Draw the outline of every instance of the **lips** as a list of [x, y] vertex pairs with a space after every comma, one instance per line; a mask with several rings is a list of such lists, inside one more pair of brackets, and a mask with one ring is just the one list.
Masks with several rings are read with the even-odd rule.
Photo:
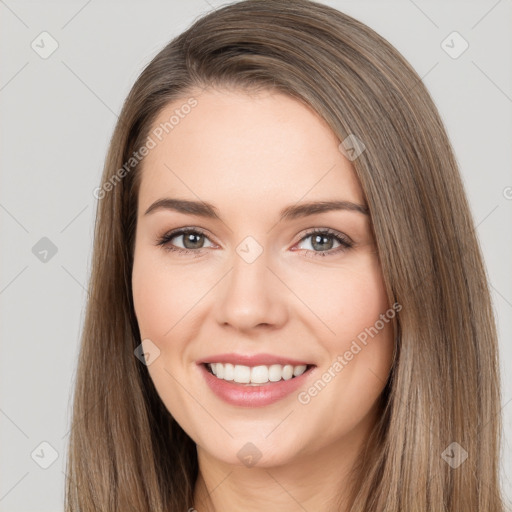
[[[203, 360], [197, 363], [204, 380], [213, 393], [219, 398], [231, 405], [242, 407], [259, 407], [272, 404], [289, 396], [309, 379], [311, 375], [315, 373], [316, 365], [300, 360], [266, 354], [245, 355], [235, 354], [218, 354]], [[212, 365], [217, 367], [226, 366], [243, 366], [251, 368], [251, 377], [253, 368], [261, 370], [263, 366], [273, 366], [282, 365], [289, 368], [300, 368], [296, 375], [288, 375], [277, 381], [268, 381], [262, 384], [248, 383], [246, 378], [244, 383], [225, 380], [212, 373]]]

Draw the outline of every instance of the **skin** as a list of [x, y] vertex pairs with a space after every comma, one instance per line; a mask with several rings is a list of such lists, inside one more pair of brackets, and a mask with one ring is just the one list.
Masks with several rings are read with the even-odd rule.
[[[240, 90], [198, 90], [163, 109], [155, 123], [156, 127], [192, 96], [199, 102], [144, 159], [139, 197], [133, 274], [132, 279], [134, 304], [142, 340], [148, 339], [160, 352], [148, 369], [162, 402], [196, 444], [200, 469], [193, 505], [199, 511], [334, 510], [334, 500], [348, 489], [348, 474], [379, 415], [376, 403], [391, 370], [393, 347], [392, 326], [388, 322], [307, 405], [299, 402], [296, 392], [269, 406], [251, 408], [229, 405], [213, 394], [202, 377], [196, 362], [214, 354], [234, 352], [247, 354], [270, 353], [311, 362], [317, 366], [300, 391], [306, 390], [346, 352], [359, 334], [371, 326], [389, 309], [369, 216], [356, 211], [342, 210], [319, 213], [302, 218], [278, 221], [281, 208], [308, 201], [343, 200], [365, 205], [363, 193], [349, 160], [337, 149], [340, 142], [321, 117], [297, 100], [275, 92], [246, 93]], [[165, 197], [205, 201], [217, 207], [221, 220], [161, 209], [145, 214], [152, 202]], [[172, 230], [186, 227], [202, 228], [207, 236], [186, 246], [198, 254], [169, 252], [157, 244], [157, 239]], [[332, 235], [320, 246], [308, 232], [315, 228], [329, 228], [351, 239], [353, 247], [336, 252], [340, 244]], [[262, 254], [249, 264], [235, 249], [249, 235], [263, 248]], [[261, 459], [252, 467], [245, 466], [236, 454], [249, 441], [261, 452]], [[187, 239], [178, 235], [166, 244], [184, 249]]]

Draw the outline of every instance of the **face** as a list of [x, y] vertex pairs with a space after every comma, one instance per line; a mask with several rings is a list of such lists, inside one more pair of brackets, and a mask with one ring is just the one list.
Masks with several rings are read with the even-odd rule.
[[180, 113], [168, 134], [154, 138], [156, 145], [144, 159], [140, 184], [132, 285], [135, 310], [145, 351], [151, 355], [147, 367], [161, 399], [174, 418], [197, 444], [199, 454], [226, 464], [272, 466], [294, 462], [315, 454], [346, 453], [347, 447], [362, 441], [377, 418], [376, 402], [383, 389], [391, 367], [393, 347], [392, 322], [395, 311], [388, 303], [364, 198], [350, 162], [338, 148], [340, 142], [320, 117], [296, 100], [281, 94], [268, 92], [249, 95], [243, 92], [206, 90], [174, 102], [162, 111], [155, 123], [155, 129], [168, 121], [177, 109]]

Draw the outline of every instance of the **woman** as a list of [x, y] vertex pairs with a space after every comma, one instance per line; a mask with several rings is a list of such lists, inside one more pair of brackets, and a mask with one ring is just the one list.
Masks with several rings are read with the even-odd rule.
[[68, 466], [67, 510], [171, 511], [292, 510], [357, 511], [503, 511], [498, 474], [500, 419], [500, 400], [496, 334], [482, 259], [454, 156], [435, 105], [414, 70], [389, 43], [362, 23], [327, 6], [307, 1], [250, 0], [223, 7], [197, 21], [155, 57], [132, 87], [115, 128], [100, 188], [91, 283], [76, 386]]

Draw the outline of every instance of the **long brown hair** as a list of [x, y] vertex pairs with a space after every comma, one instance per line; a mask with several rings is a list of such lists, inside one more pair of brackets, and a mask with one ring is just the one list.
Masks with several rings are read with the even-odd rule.
[[402, 306], [395, 328], [396, 356], [382, 399], [382, 414], [355, 475], [350, 511], [385, 512], [499, 512], [503, 511], [498, 472], [501, 421], [496, 332], [485, 270], [457, 165], [439, 114], [421, 79], [395, 48], [366, 25], [328, 6], [305, 0], [248, 0], [225, 6], [205, 15], [158, 53], [137, 80], [125, 102], [110, 144], [100, 188], [95, 192], [98, 202], [91, 278], [77, 374], [67, 472], [66, 511], [187, 511], [191, 506], [198, 470], [196, 446], [163, 405], [144, 366], [133, 354], [141, 341], [132, 301], [131, 280], [140, 168], [143, 163], [132, 156], [146, 142], [156, 116], [169, 102], [188, 98], [196, 88], [227, 87], [249, 91], [263, 89], [284, 93], [310, 106], [325, 120], [341, 141], [354, 135], [366, 148], [352, 163], [366, 197], [390, 305], [397, 302]]

